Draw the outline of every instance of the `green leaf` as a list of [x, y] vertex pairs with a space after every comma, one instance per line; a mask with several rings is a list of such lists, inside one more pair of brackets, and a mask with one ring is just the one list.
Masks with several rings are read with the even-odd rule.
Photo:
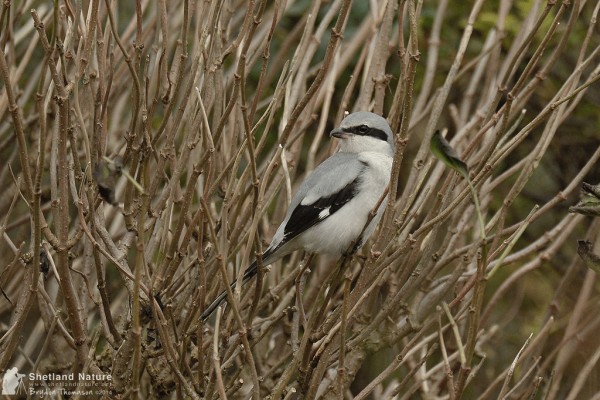
[[484, 220], [480, 208], [476, 190], [469, 177], [467, 164], [461, 160], [456, 152], [450, 145], [448, 141], [442, 136], [440, 131], [438, 129], [433, 135], [430, 142], [430, 147], [433, 154], [445, 164], [459, 173], [468, 183], [474, 202], [479, 223], [479, 226], [482, 239], [486, 237]]
[[119, 157], [115, 157], [115, 160], [111, 160], [107, 158], [100, 159], [95, 168], [93, 173], [93, 177], [97, 185], [99, 193], [103, 200], [110, 204], [114, 205], [118, 204], [115, 198], [115, 194], [116, 182], [122, 171], [122, 162]]
[[465, 162], [461, 160], [456, 152], [450, 145], [446, 139], [442, 136], [440, 131], [438, 129], [433, 135], [431, 139], [430, 146], [431, 150], [434, 155], [448, 166], [456, 171], [465, 178], [468, 179], [468, 168]]
[[600, 184], [594, 186], [587, 183], [583, 182], [580, 194], [581, 199], [577, 204], [569, 208], [569, 212], [574, 213], [578, 213], [583, 215], [590, 216], [600, 217]]

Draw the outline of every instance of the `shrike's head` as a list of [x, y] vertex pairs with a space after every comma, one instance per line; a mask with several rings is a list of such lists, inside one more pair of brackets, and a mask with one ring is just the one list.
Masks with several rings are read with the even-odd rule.
[[390, 127], [386, 120], [382, 117], [370, 112], [360, 111], [347, 115], [341, 122], [339, 127], [331, 131], [330, 136], [340, 139], [340, 152], [345, 152], [358, 153], [366, 151], [371, 151], [383, 153], [392, 156], [394, 152], [394, 136]]

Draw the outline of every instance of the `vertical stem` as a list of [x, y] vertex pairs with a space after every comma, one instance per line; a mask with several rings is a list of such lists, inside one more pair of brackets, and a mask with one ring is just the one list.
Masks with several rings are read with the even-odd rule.
[[59, 274], [61, 290], [66, 304], [70, 323], [76, 345], [77, 357], [74, 369], [77, 373], [82, 370], [88, 359], [88, 346], [85, 328], [80, 314], [81, 308], [70, 272], [68, 248], [69, 218], [69, 192], [68, 188], [69, 176], [68, 144], [69, 105], [68, 96], [62, 80], [59, 75], [55, 61], [51, 56], [52, 51], [44, 30], [44, 26], [36, 11], [32, 10], [35, 27], [39, 34], [41, 42], [48, 57], [51, 75], [57, 91], [56, 101], [59, 109], [58, 162], [58, 201], [57, 212], [58, 248], [56, 248], [57, 256], [57, 267]]

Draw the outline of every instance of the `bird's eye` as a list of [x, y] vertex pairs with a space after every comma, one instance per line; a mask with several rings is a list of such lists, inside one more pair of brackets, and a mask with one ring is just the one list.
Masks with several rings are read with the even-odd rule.
[[358, 132], [362, 134], [366, 134], [369, 130], [369, 127], [366, 125], [360, 125], [358, 128]]

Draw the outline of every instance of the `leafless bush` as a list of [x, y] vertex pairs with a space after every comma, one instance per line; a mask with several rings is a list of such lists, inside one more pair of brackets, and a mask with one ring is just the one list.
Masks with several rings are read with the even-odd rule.
[[[41, 373], [82, 372], [112, 376], [110, 397], [171, 398], [300, 398], [397, 399], [420, 398], [589, 398], [600, 389], [597, 282], [576, 255], [576, 238], [598, 244], [598, 222], [566, 211], [567, 199], [573, 203], [582, 180], [599, 160], [595, 83], [600, 77], [597, 18], [600, 3], [587, 1], [484, 2], [416, 1], [285, 0], [155, 1], [28, 1], [2, 3], [0, 69], [3, 92], [0, 102], [0, 152], [4, 162], [0, 170], [1, 338], [0, 368]], [[203, 308], [264, 249], [285, 212], [297, 183], [335, 148], [325, 138], [347, 110], [370, 110], [386, 116], [396, 133], [397, 148], [386, 213], [373, 239], [349, 261], [296, 254], [260, 272], [256, 285], [235, 289], [233, 301], [205, 324], [198, 320]], [[469, 167], [486, 226], [482, 236], [467, 181], [431, 156], [428, 143], [435, 130], [440, 128]], [[565, 151], [567, 137], [576, 143], [577, 153]]]

